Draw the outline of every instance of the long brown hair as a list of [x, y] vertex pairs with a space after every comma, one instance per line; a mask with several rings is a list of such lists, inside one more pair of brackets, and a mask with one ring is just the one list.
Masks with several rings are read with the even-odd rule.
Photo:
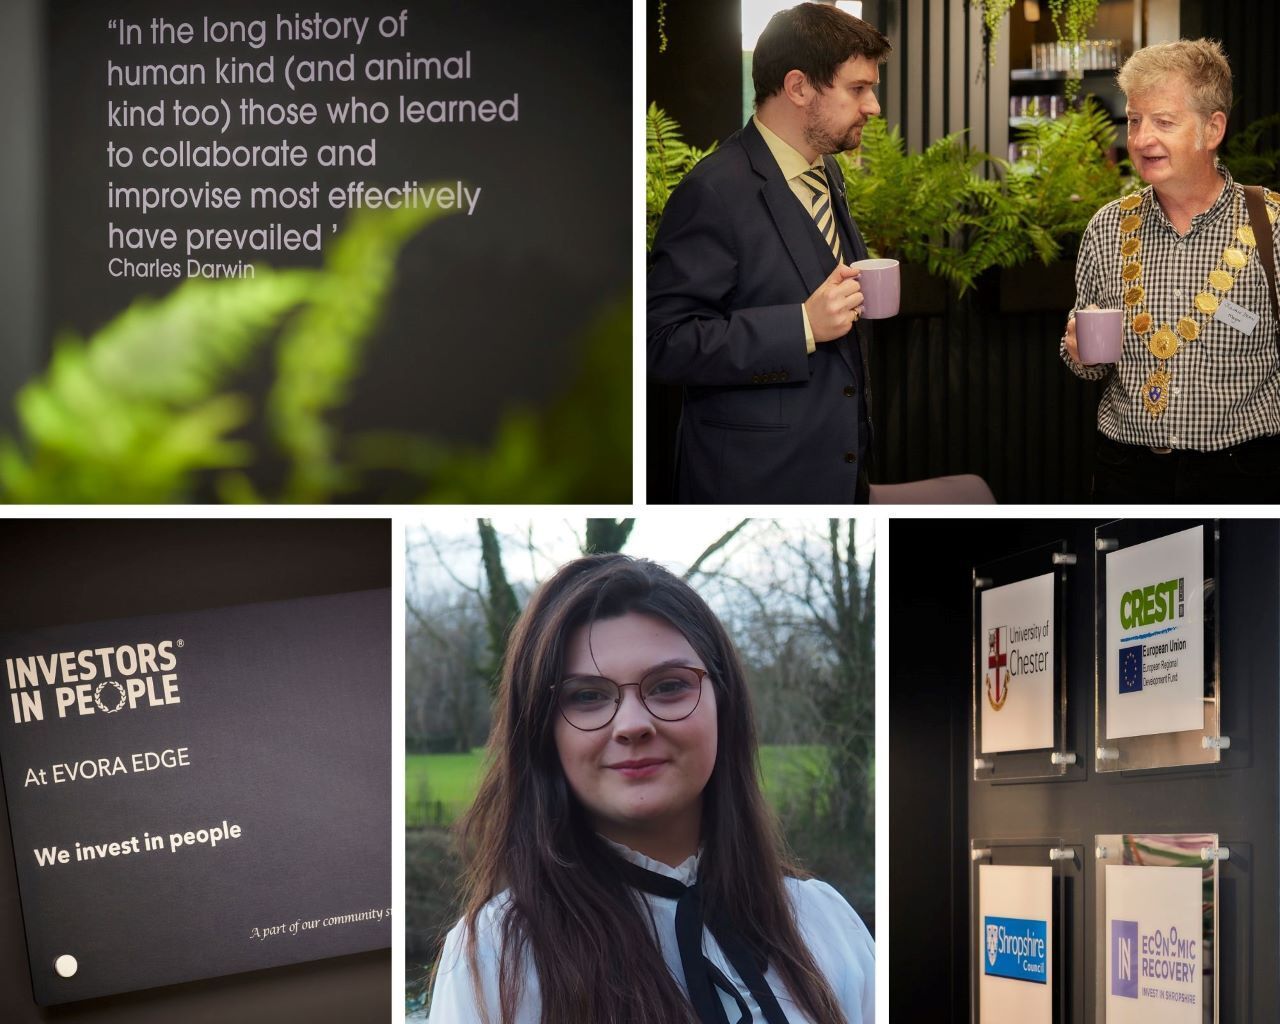
[[527, 969], [536, 971], [543, 1024], [697, 1024], [690, 1003], [668, 969], [635, 893], [620, 878], [613, 861], [565, 779], [553, 737], [555, 707], [551, 686], [561, 681], [567, 637], [581, 625], [634, 612], [662, 618], [681, 631], [707, 667], [717, 700], [718, 751], [703, 797], [699, 878], [707, 916], [720, 915], [774, 968], [801, 1009], [817, 1024], [846, 1024], [831, 989], [802, 940], [784, 886], [784, 876], [801, 874], [785, 857], [777, 827], [759, 788], [754, 718], [739, 658], [720, 621], [692, 588], [659, 565], [619, 554], [582, 557], [564, 566], [535, 593], [514, 627], [507, 651], [491, 735], [489, 765], [474, 804], [459, 826], [468, 869], [464, 878], [468, 960], [478, 999], [481, 987], [477, 956], [477, 920], [484, 905], [504, 893], [500, 935], [500, 1024], [514, 1024]]

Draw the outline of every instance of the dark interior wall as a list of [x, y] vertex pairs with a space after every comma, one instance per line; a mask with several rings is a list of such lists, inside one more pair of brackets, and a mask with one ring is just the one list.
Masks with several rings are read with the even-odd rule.
[[[1280, 51], [1280, 7], [1271, 3], [1204, 3], [1197, 0], [1182, 0], [1180, 11], [1182, 35], [1189, 38], [1208, 37], [1220, 40], [1231, 62], [1236, 105], [1229, 118], [1228, 142], [1235, 133], [1257, 119], [1280, 111], [1280, 65], [1275, 58]], [[1264, 138], [1263, 148], [1280, 144], [1280, 130], [1273, 129]], [[1280, 182], [1256, 182], [1279, 188]]]
[[[1280, 938], [1280, 860], [1277, 774], [1280, 658], [1275, 637], [1280, 618], [1280, 527], [1275, 521], [1223, 521], [1220, 544], [1221, 653], [1223, 733], [1233, 740], [1220, 765], [1098, 775], [1093, 770], [1094, 585], [1093, 522], [1052, 520], [943, 523], [925, 520], [897, 520], [890, 529], [890, 911], [894, 953], [889, 967], [893, 1020], [969, 1020], [969, 838], [1059, 837], [1092, 853], [1094, 835], [1121, 831], [1216, 832], [1234, 853], [1222, 868], [1221, 1021], [1277, 1020], [1280, 1003], [1276, 974], [1257, 960], [1272, 955]], [[1064, 538], [1079, 558], [1068, 585], [1068, 706], [1085, 770], [1079, 781], [995, 784], [972, 782], [971, 689], [971, 570], [974, 565]], [[1091, 1021], [1096, 862], [1083, 864], [1083, 962], [1066, 965], [1086, 978], [1084, 1005], [1073, 1005], [1066, 1024]]]
[[[648, 94], [642, 98], [645, 106], [654, 101], [681, 124], [685, 140], [703, 149], [742, 127], [742, 106], [741, 0], [646, 0]], [[659, 54], [659, 16], [661, 12], [666, 40], [665, 51]]]
[[[390, 526], [387, 520], [129, 520], [46, 520], [0, 521], [0, 622], [6, 632], [53, 625], [199, 609], [390, 586]], [[7, 811], [0, 793], [0, 1020], [7, 1024], [227, 1024], [277, 1024], [302, 1020], [310, 1024], [386, 1024], [393, 1012], [390, 950], [367, 953], [44, 1008], [34, 1005]]]
[[982, 53], [982, 22], [980, 5], [961, 0], [881, 0], [864, 8], [864, 14], [888, 36], [894, 49], [882, 73], [881, 103], [887, 123], [899, 126], [909, 151], [917, 152], [941, 136], [968, 128], [967, 141], [973, 147], [1003, 156], [1008, 141], [1009, 47], [997, 47], [997, 63], [988, 67]]
[[41, 352], [43, 294], [40, 270], [43, 264], [42, 185], [42, 155], [44, 108], [41, 32], [42, 3], [38, 0], [6, 0], [0, 4], [0, 140], [0, 239], [4, 240], [0, 263], [0, 398], [0, 428], [11, 423], [12, 397], [22, 382], [38, 368]]

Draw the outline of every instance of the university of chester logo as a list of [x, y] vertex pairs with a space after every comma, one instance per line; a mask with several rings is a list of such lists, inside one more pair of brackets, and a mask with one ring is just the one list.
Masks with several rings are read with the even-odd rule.
[[1001, 710], [1008, 697], [1010, 678], [1008, 667], [1007, 636], [1007, 627], [996, 627], [988, 631], [988, 650], [987, 665], [988, 671], [985, 677], [987, 698], [991, 707], [996, 712]]

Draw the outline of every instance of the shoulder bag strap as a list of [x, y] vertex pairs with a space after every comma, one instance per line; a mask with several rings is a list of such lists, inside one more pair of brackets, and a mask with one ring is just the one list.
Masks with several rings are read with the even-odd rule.
[[[1265, 270], [1269, 286], [1270, 301], [1276, 322], [1280, 325], [1280, 302], [1277, 298], [1277, 287], [1272, 227], [1266, 213], [1264, 189], [1260, 186], [1244, 186], [1246, 204], [1260, 259]], [[1277, 343], [1280, 347], [1280, 331], [1277, 331]]]

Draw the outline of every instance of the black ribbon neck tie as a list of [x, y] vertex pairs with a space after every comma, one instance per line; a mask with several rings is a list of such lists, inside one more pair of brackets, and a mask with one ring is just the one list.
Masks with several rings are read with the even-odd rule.
[[624, 878], [634, 887], [657, 897], [677, 901], [675, 924], [678, 949], [690, 1001], [701, 1024], [730, 1024], [717, 990], [723, 990], [732, 997], [742, 1015], [737, 1024], [751, 1024], [751, 1012], [742, 996], [728, 979], [702, 952], [702, 936], [704, 925], [710, 930], [726, 957], [759, 1005], [768, 1024], [789, 1024], [764, 976], [765, 965], [760, 962], [738, 932], [720, 919], [705, 920], [699, 883], [687, 887], [676, 879], [643, 868], [629, 861], [619, 859]]

